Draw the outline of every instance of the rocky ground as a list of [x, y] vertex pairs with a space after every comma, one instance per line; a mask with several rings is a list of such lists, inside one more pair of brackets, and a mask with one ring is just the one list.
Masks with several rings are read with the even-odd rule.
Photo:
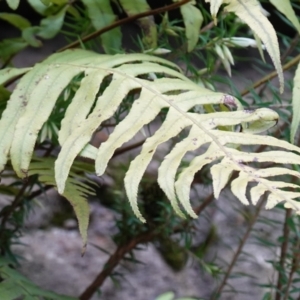
[[[60, 229], [51, 225], [52, 216], [63, 209], [61, 199], [51, 193], [49, 197], [40, 200], [41, 206], [37, 207], [30, 213], [20, 245], [14, 247], [14, 252], [22, 257], [20, 271], [40, 286], [55, 292], [74, 296], [78, 296], [96, 276], [103, 267], [108, 256], [93, 245], [100, 247], [111, 253], [115, 250], [115, 246], [110, 237], [116, 232], [114, 224], [115, 213], [95, 202], [91, 203], [91, 223], [89, 229], [89, 244], [85, 255], [81, 258], [80, 254], [82, 243], [76, 225], [75, 219], [68, 219]], [[192, 296], [198, 299], [208, 299], [217, 284], [203, 269], [197, 261], [191, 257], [183, 270], [175, 273], [165, 262], [153, 244], [143, 245], [141, 250], [135, 252], [136, 258], [144, 264], [126, 263], [117, 269], [124, 277], [119, 287], [111, 279], [107, 279], [101, 290], [101, 296], [95, 295], [93, 299], [114, 299], [153, 300], [160, 294], [167, 291], [174, 291], [177, 296]], [[202, 242], [213, 223], [217, 229], [217, 237], [214, 242], [209, 248], [205, 260], [210, 261], [215, 261], [226, 269], [226, 265], [230, 262], [238, 245], [239, 239], [248, 225], [237, 211], [242, 210], [251, 214], [253, 208], [248, 209], [240, 205], [236, 199], [226, 193], [215, 204], [207, 208], [205, 214], [196, 222], [196, 230], [195, 243]], [[244, 248], [244, 252], [232, 273], [247, 273], [247, 277], [230, 278], [229, 284], [246, 294], [224, 293], [222, 299], [233, 299], [239, 300], [262, 299], [264, 290], [258, 287], [257, 283], [266, 283], [274, 278], [273, 270], [266, 260], [272, 259], [277, 249], [268, 249], [256, 244], [254, 237], [249, 239]], [[256, 237], [276, 239], [281, 233], [264, 225], [256, 224]], [[271, 212], [262, 212], [278, 220], [283, 217], [275, 210]], [[207, 188], [203, 188], [202, 192], [207, 192]]]

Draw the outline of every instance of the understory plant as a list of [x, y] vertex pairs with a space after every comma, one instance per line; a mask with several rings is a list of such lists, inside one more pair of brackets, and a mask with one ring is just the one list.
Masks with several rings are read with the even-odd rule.
[[[83, 243], [82, 252], [84, 256], [88, 242], [87, 232], [89, 221], [88, 197], [97, 197], [100, 188], [94, 174], [99, 177], [107, 173], [114, 179], [114, 186], [107, 189], [108, 201], [104, 203], [118, 214], [116, 222], [119, 231], [113, 238], [117, 247], [97, 277], [78, 298], [82, 300], [90, 299], [108, 277], [113, 278], [115, 268], [126, 258], [136, 263], [133, 250], [140, 244], [153, 242], [174, 270], [180, 270], [186, 263], [188, 256], [194, 256], [203, 270], [220, 279], [210, 299], [220, 299], [244, 246], [261, 217], [265, 223], [272, 224], [272, 220], [260, 216], [264, 207], [270, 209], [279, 204], [281, 214], [285, 214], [282, 237], [273, 245], [265, 243], [270, 247], [281, 247], [281, 254], [271, 262], [277, 276], [275, 282], [259, 283], [269, 289], [263, 299], [297, 299], [299, 292], [297, 288], [299, 252], [298, 232], [300, 159], [297, 131], [300, 120], [300, 60], [298, 3], [291, 1], [226, 0], [196, 1], [183, 0], [151, 9], [151, 1], [102, 1], [28, 0], [28, 4], [40, 15], [38, 25], [16, 12], [20, 1], [6, 0], [10, 10], [0, 13], [0, 19], [9, 23], [20, 31], [20, 37], [0, 40], [0, 58], [2, 65], [0, 72], [0, 170], [4, 179], [0, 192], [8, 197], [10, 203], [0, 209], [0, 295], [8, 300], [20, 297], [24, 299], [75, 299], [44, 291], [16, 271], [18, 262], [11, 247], [21, 235], [24, 219], [35, 198], [51, 189], [55, 189], [72, 204]], [[196, 247], [193, 242], [195, 232], [192, 220], [202, 216], [205, 208], [218, 198], [223, 189], [229, 190], [245, 205], [253, 204], [256, 208], [247, 217], [247, 227], [231, 261], [226, 270], [214, 262], [205, 260], [205, 254], [216, 235], [213, 225], [204, 244]], [[238, 50], [251, 46], [256, 48], [262, 59], [255, 59], [257, 69], [268, 74], [240, 91], [229, 76], [236, 73], [234, 65], [240, 61]], [[53, 38], [59, 33], [65, 36], [68, 44], [35, 65], [22, 68], [13, 67], [14, 56], [27, 47], [42, 47], [44, 40]], [[279, 15], [294, 33], [293, 37], [278, 33], [268, 18], [269, 14], [264, 8], [265, 4], [272, 5], [272, 14]], [[128, 50], [124, 44], [121, 28], [134, 21], [139, 27], [141, 32], [132, 35], [133, 49]], [[190, 192], [199, 183], [212, 187], [213, 193], [205, 199], [190, 199]], [[120, 155], [124, 156], [124, 172], [109, 165]], [[157, 176], [150, 175], [147, 171], [153, 161], [158, 162]], [[283, 71], [295, 72], [292, 81], [285, 81]], [[100, 133], [106, 137], [97, 148], [93, 142]], [[168, 151], [156, 159], [160, 145], [167, 145]], [[137, 149], [138, 154], [129, 158], [124, 154]], [[292, 99], [284, 98], [284, 89], [292, 93]], [[136, 136], [140, 137], [140, 142], [128, 144]], [[166, 293], [163, 297], [172, 299], [175, 295]], [[171, 14], [177, 8], [178, 15]], [[251, 66], [249, 60], [242, 63]]]

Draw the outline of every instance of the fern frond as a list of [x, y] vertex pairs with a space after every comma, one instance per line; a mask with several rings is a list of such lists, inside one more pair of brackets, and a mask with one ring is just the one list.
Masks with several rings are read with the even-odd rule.
[[284, 81], [282, 68], [280, 58], [280, 54], [278, 41], [274, 27], [272, 25], [267, 18], [262, 12], [261, 6], [258, 0], [249, 0], [245, 1], [241, 0], [206, 0], [206, 2], [210, 2], [211, 8], [211, 13], [216, 23], [216, 15], [222, 3], [227, 4], [224, 8], [225, 11], [234, 13], [253, 30], [253, 31], [263, 42], [272, 60], [276, 70], [278, 74], [280, 86], [280, 91], [283, 92], [284, 85]]
[[[92, 185], [94, 183], [85, 176], [85, 172], [92, 172], [92, 170], [88, 164], [81, 162], [74, 162], [68, 178], [66, 182], [65, 189], [62, 195], [69, 201], [73, 208], [78, 221], [79, 229], [83, 242], [83, 251], [84, 253], [87, 242], [87, 232], [89, 221], [89, 206], [87, 201], [87, 197], [95, 194], [95, 190], [91, 188], [91, 186], [86, 184], [88, 181]], [[29, 167], [28, 175], [38, 175], [39, 181], [47, 185], [51, 185], [56, 187], [54, 172], [54, 159], [50, 157], [42, 158], [34, 157]]]
[[[181, 74], [176, 65], [160, 58], [144, 55], [99, 55], [85, 50], [74, 50], [53, 55], [43, 62], [33, 67], [20, 81], [12, 95], [0, 121], [0, 170], [3, 170], [9, 153], [13, 168], [20, 177], [26, 177], [39, 132], [49, 116], [59, 96], [75, 77], [80, 78], [80, 85], [66, 111], [58, 137], [61, 149], [55, 164], [55, 182], [58, 190], [61, 194], [68, 192], [68, 182], [71, 168], [77, 156], [86, 156], [95, 160], [96, 173], [100, 176], [104, 173], [115, 150], [131, 139], [138, 131], [155, 119], [162, 109], [167, 109], [167, 115], [160, 128], [151, 136], [147, 138], [140, 153], [131, 163], [125, 177], [126, 192], [134, 212], [144, 222], [137, 205], [137, 192], [140, 181], [158, 146], [176, 136], [184, 129], [189, 129], [189, 135], [177, 144], [164, 159], [159, 169], [158, 183], [169, 199], [176, 212], [183, 217], [180, 204], [191, 217], [196, 217], [189, 201], [189, 189], [195, 173], [208, 163], [216, 163], [211, 169], [215, 196], [218, 197], [221, 191], [228, 182], [233, 171], [238, 172], [238, 177], [232, 182], [231, 191], [245, 204], [250, 203], [246, 197], [246, 189], [251, 182], [256, 184], [250, 190], [255, 204], [263, 193], [268, 192], [267, 208], [272, 207], [282, 200], [298, 211], [300, 207], [295, 200], [300, 194], [286, 190], [300, 186], [269, 179], [271, 177], [286, 174], [299, 177], [298, 173], [290, 170], [285, 167], [257, 168], [258, 163], [271, 162], [278, 164], [300, 164], [300, 148], [275, 138], [255, 134], [274, 126], [278, 120], [278, 114], [271, 110], [264, 108], [253, 111], [244, 111], [238, 100], [226, 94], [213, 92], [197, 85]], [[88, 144], [91, 137], [103, 122], [111, 118], [125, 99], [133, 94], [135, 98], [128, 113], [116, 127], [107, 140], [98, 149]], [[238, 110], [219, 112], [209, 109], [205, 115], [189, 111], [198, 104], [204, 108], [233, 103]], [[187, 168], [175, 179], [182, 160], [188, 151], [194, 151], [201, 148], [205, 154], [197, 155]], [[264, 145], [279, 148], [279, 150], [256, 153], [233, 148], [237, 146]], [[226, 128], [233, 128], [240, 125], [242, 132], [233, 132], [220, 130]], [[43, 174], [46, 183], [51, 178], [53, 184], [53, 171]], [[84, 192], [78, 187], [80, 193]]]

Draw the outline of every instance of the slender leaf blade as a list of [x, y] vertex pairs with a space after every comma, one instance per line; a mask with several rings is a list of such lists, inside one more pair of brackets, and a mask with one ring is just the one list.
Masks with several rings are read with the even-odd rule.
[[295, 136], [300, 122], [300, 62], [297, 67], [295, 75], [293, 80], [294, 84], [293, 89], [292, 95], [293, 93], [292, 100], [293, 112], [293, 116], [292, 120], [290, 138], [292, 143], [294, 143]]
[[5, 84], [10, 80], [31, 70], [31, 68], [5, 68], [0, 70], [0, 85], [4, 85]]
[[[101, 0], [97, 1], [91, 0], [82, 0], [87, 9], [89, 17], [92, 23], [96, 30], [98, 30], [112, 24], [116, 20], [116, 16], [113, 11], [109, 0]], [[105, 33], [100, 36], [102, 43], [102, 45], [106, 53], [116, 53], [120, 51], [121, 47], [121, 42], [122, 36], [119, 26]]]
[[290, 0], [270, 0], [270, 1], [277, 9], [279, 11], [286, 16], [288, 20], [292, 23], [299, 33], [300, 33], [300, 24], [296, 14], [291, 4]]
[[246, 2], [242, 0], [226, 0], [227, 5], [224, 9], [229, 12], [233, 12], [249, 26], [257, 35], [261, 39], [265, 45], [268, 52], [272, 60], [276, 70], [278, 74], [280, 86], [280, 91], [283, 92], [284, 85], [284, 81], [282, 68], [280, 59], [280, 55], [279, 46], [275, 30], [271, 23], [268, 20], [261, 11], [259, 3], [257, 0], [250, 0]]
[[180, 6], [180, 10], [183, 17], [183, 19], [185, 27], [185, 33], [187, 40], [187, 51], [190, 52], [195, 48], [199, 39], [200, 29], [203, 22], [203, 17], [201, 11], [191, 3], [187, 3], [184, 5]]

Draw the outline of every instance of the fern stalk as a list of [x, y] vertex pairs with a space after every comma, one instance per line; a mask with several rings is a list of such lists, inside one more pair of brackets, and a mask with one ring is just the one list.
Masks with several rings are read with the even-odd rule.
[[211, 298], [211, 300], [217, 300], [220, 296], [222, 291], [226, 285], [229, 277], [232, 271], [232, 270], [236, 263], [238, 258], [241, 253], [244, 246], [254, 226], [262, 208], [265, 202], [265, 198], [257, 205], [255, 213], [251, 220], [245, 233], [242, 238], [238, 247], [233, 257], [225, 274], [222, 281], [214, 295]]
[[[132, 238], [126, 244], [122, 244], [118, 246], [116, 250], [109, 258], [101, 271], [90, 285], [86, 289], [79, 298], [81, 300], [89, 300], [93, 295], [102, 285], [106, 279], [113, 271], [119, 264], [126, 254], [132, 251], [136, 247], [140, 244], [148, 243], [154, 240], [161, 230], [158, 226], [157, 228], [144, 232], [139, 235]], [[194, 208], [195, 214], [196, 212], [199, 216], [203, 211], [214, 199], [213, 193], [211, 193], [200, 205]], [[172, 231], [174, 234], [181, 232], [185, 228], [189, 221], [183, 220], [181, 224], [174, 227]]]
[[293, 40], [291, 42], [288, 48], [283, 54], [281, 57], [281, 61], [284, 62], [289, 55], [293, 52], [295, 48], [299, 45], [300, 37], [299, 33], [297, 33]]
[[111, 274], [114, 269], [118, 265], [125, 255], [134, 249], [138, 244], [151, 242], [155, 236], [159, 233], [159, 228], [154, 229], [156, 230], [151, 230], [143, 233], [133, 238], [127, 243], [124, 245], [119, 245], [115, 252], [112, 254], [105, 264], [104, 267], [94, 280], [79, 297], [80, 300], [90, 300], [93, 295], [101, 286], [107, 277]]
[[159, 14], [175, 9], [191, 1], [192, 0], [181, 0], [183, 1], [173, 3], [169, 5], [155, 9], [143, 12], [123, 19], [117, 21], [104, 28], [98, 30], [72, 43], [57, 50], [57, 52], [61, 52], [65, 50], [74, 48], [81, 45], [83, 43], [91, 40], [103, 34], [104, 33], [122, 25], [133, 22], [141, 18], [149, 16], [153, 16]]
[[292, 210], [290, 209], [286, 209], [285, 215], [285, 219], [283, 229], [283, 241], [281, 245], [281, 250], [279, 267], [279, 271], [277, 283], [275, 300], [279, 300], [281, 299], [282, 289], [282, 285], [284, 274], [283, 276], [282, 270], [284, 270], [284, 265], [287, 254], [288, 247], [288, 243], [290, 231], [288, 224], [288, 220], [291, 216], [292, 214]]
[[[22, 203], [23, 197], [27, 188], [29, 185], [29, 180], [28, 180], [24, 182], [21, 188], [7, 211], [2, 210], [1, 213], [3, 213], [3, 214], [0, 226], [0, 241], [5, 241], [5, 236], [6, 224], [8, 221], [10, 217], [14, 212], [18, 206]], [[0, 245], [0, 251], [1, 255], [4, 255], [5, 250]], [[5, 242], [2, 244], [6, 244]], [[1, 214], [0, 216], [1, 218]]]
[[295, 273], [299, 267], [299, 258], [300, 244], [300, 240], [298, 236], [297, 237], [296, 248], [294, 253], [293, 254], [292, 266], [289, 275], [287, 285], [285, 291], [284, 299], [282, 300], [288, 300], [290, 293], [290, 288], [292, 283], [293, 277]]
[[[277, 72], [275, 71], [274, 71], [270, 73], [257, 81], [250, 87], [243, 90], [240, 94], [241, 96], [245, 96], [246, 95], [252, 90], [262, 85], [271, 80], [277, 76]], [[288, 70], [299, 63], [300, 61], [300, 54], [298, 54], [298, 55], [288, 62], [283, 65], [282, 67], [283, 71], [287, 71]]]

